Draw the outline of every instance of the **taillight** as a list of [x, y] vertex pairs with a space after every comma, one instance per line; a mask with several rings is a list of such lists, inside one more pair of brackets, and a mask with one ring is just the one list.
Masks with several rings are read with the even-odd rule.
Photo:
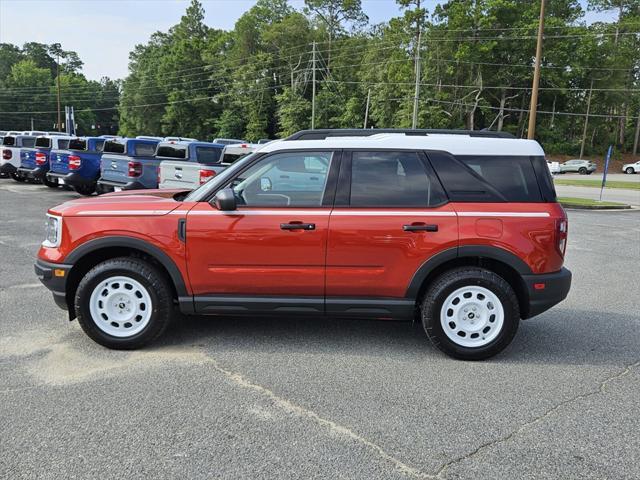
[[209, 170], [205, 170], [201, 169], [200, 171], [199, 169], [199, 181], [200, 185], [201, 185], [205, 183], [216, 175], [216, 172]]
[[564, 257], [566, 251], [568, 231], [568, 221], [566, 217], [556, 221], [556, 235], [557, 241], [556, 245], [558, 250], [560, 254]]
[[35, 155], [35, 160], [36, 164], [41, 165], [43, 165], [47, 163], [47, 159], [46, 154], [45, 154], [41, 152], [36, 152]]
[[128, 176], [131, 177], [139, 177], [142, 173], [142, 164], [138, 162], [137, 162], [132, 161], [128, 162]]
[[2, 158], [5, 160], [10, 160], [12, 157], [12, 151], [8, 149], [4, 149], [2, 154]]
[[70, 155], [68, 158], [68, 163], [70, 171], [71, 170], [76, 170], [80, 168], [81, 166], [81, 158], [78, 156], [74, 155]]

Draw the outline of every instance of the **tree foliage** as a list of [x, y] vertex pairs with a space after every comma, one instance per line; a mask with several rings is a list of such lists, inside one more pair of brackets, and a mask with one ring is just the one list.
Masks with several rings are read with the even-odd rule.
[[[223, 136], [251, 139], [284, 136], [311, 126], [313, 79], [315, 71], [315, 127], [320, 128], [362, 127], [369, 97], [367, 127], [411, 127], [416, 75], [419, 64], [418, 128], [504, 129], [520, 137], [526, 137], [540, 0], [451, 0], [435, 4], [419, 0], [397, 0], [399, 15], [380, 25], [370, 25], [359, 0], [306, 0], [298, 11], [285, 0], [259, 0], [239, 18], [231, 32], [207, 27], [201, 1], [192, 0], [180, 22], [166, 32], [156, 32], [144, 45], [137, 45], [130, 55], [129, 74], [123, 82], [119, 103], [120, 133], [193, 136], [204, 139]], [[591, 0], [586, 4], [577, 0], [554, 0], [547, 3], [536, 136], [550, 153], [578, 154], [583, 141], [586, 153], [603, 152], [610, 143], [620, 151], [632, 150], [640, 111], [640, 0]], [[22, 48], [0, 44], [0, 85], [42, 84], [54, 78], [58, 52], [66, 59], [61, 76], [77, 79], [81, 61], [71, 53], [33, 43]], [[586, 10], [614, 12], [613, 22], [586, 23]], [[15, 110], [27, 109], [27, 105], [16, 104]], [[114, 88], [106, 84], [95, 92]], [[590, 96], [588, 123], [585, 115]], [[106, 102], [109, 95], [96, 96]]]

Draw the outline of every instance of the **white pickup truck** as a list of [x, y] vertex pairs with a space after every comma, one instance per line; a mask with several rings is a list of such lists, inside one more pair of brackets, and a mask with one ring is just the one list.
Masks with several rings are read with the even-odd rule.
[[22, 156], [25, 149], [35, 148], [36, 136], [26, 135], [18, 135], [12, 136], [8, 135], [3, 138], [3, 142], [1, 147], [2, 155], [0, 159], [0, 178], [11, 177], [18, 181], [24, 181], [24, 178], [18, 175], [17, 169], [20, 167]]
[[236, 160], [249, 154], [256, 150], [256, 146], [248, 144], [224, 145], [205, 142], [170, 142], [159, 144], [156, 155], [158, 159], [167, 159], [160, 162], [159, 175], [159, 188], [183, 189], [195, 189], [219, 173]]

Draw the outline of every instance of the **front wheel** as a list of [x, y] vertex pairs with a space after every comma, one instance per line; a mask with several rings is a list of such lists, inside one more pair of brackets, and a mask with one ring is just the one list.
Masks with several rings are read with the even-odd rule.
[[96, 190], [96, 185], [94, 184], [87, 184], [85, 185], [81, 185], [75, 186], [73, 187], [76, 192], [82, 195], [89, 196], [93, 194]]
[[625, 173], [630, 174], [634, 174], [635, 172], [633, 168], [632, 167], [628, 167], [625, 171]]
[[463, 267], [448, 271], [435, 280], [424, 296], [421, 307], [422, 324], [428, 337], [436, 347], [451, 357], [467, 360], [482, 360], [493, 356], [505, 349], [513, 339], [518, 329], [520, 315], [518, 301], [513, 289], [503, 278], [491, 271], [476, 267]]
[[162, 334], [170, 322], [173, 305], [172, 291], [166, 278], [155, 266], [141, 259], [126, 257], [120, 257], [102, 262], [89, 271], [81, 281], [76, 291], [75, 302], [76, 314], [81, 327], [88, 336], [101, 345], [114, 349], [136, 349], [153, 342]]

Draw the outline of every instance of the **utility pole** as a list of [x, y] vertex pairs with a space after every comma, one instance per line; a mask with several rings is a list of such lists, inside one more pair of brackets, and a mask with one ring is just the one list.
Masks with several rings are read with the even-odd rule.
[[369, 87], [368, 91], [366, 105], [364, 121], [364, 129], [366, 129], [367, 128], [370, 100], [371, 89]]
[[316, 87], [316, 42], [314, 41], [312, 45], [312, 104], [311, 127], [312, 130], [315, 129], [315, 109]]
[[31, 119], [31, 131], [32, 131], [36, 130], [34, 128], [34, 120], [32, 116]]
[[415, 57], [415, 85], [414, 100], [412, 122], [412, 129], [416, 129], [417, 127], [418, 108], [420, 85], [420, 78], [421, 74], [420, 61], [421, 31], [419, 28], [417, 45]]
[[634, 156], [636, 155], [638, 151], [638, 147], [640, 136], [640, 111], [639, 109], [636, 127], [634, 142], [633, 151], [632, 151]]
[[542, 48], [544, 28], [544, 16], [546, 0], [541, 0], [539, 24], [537, 39], [536, 54], [534, 74], [531, 99], [530, 104], [530, 112], [527, 139], [534, 139], [535, 135], [535, 131], [538, 99], [538, 91], [540, 76], [540, 67], [542, 52]]
[[587, 108], [585, 120], [584, 124], [583, 133], [580, 152], [579, 158], [582, 159], [583, 157], [585, 145], [588, 126], [589, 118], [593, 87], [594, 81], [592, 77], [589, 91], [587, 103]]
[[60, 56], [58, 52], [57, 59], [57, 63], [56, 65], [57, 69], [56, 74], [57, 72], [57, 120], [58, 132], [62, 132], [61, 125], [61, 101], [60, 96], [61, 98], [60, 75]]

